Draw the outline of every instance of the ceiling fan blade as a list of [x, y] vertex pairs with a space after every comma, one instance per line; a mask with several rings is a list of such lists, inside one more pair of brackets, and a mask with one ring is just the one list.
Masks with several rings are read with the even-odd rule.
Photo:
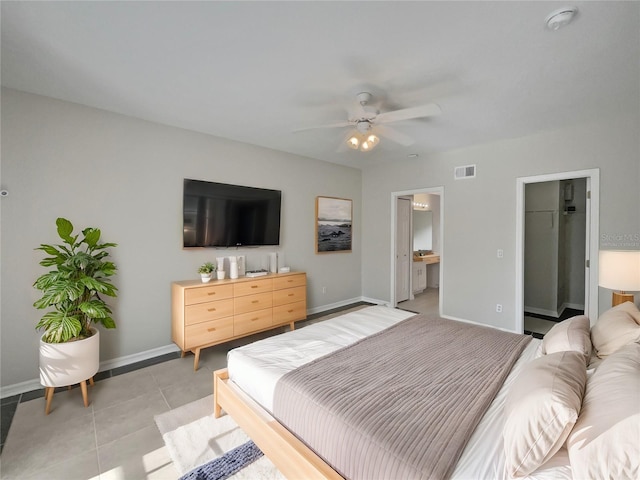
[[414, 142], [413, 138], [392, 128], [387, 126], [377, 125], [374, 131], [381, 136], [392, 141], [404, 146], [411, 146]]
[[337, 128], [351, 126], [353, 126], [353, 122], [352, 122], [346, 121], [348, 122], [340, 122], [332, 124], [313, 126], [293, 130], [293, 133], [316, 129]]
[[387, 123], [418, 118], [434, 116], [438, 115], [443, 112], [437, 104], [428, 104], [421, 106], [408, 108], [379, 114], [376, 118], [376, 123]]

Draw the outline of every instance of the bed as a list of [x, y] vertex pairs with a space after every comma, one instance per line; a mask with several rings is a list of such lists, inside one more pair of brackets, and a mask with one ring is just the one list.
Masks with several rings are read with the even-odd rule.
[[[367, 308], [230, 351], [228, 358], [228, 368], [214, 373], [215, 414], [219, 417], [222, 409], [233, 417], [287, 478], [416, 478], [482, 478], [577, 479], [567, 448], [585, 393], [592, 352], [588, 320], [563, 322], [547, 343], [515, 334], [505, 334], [504, 340], [518, 345], [510, 355], [515, 355], [478, 417], [453, 430], [469, 430], [462, 440], [461, 447], [450, 446], [448, 440], [428, 441], [426, 446], [415, 447], [411, 435], [418, 441], [437, 437], [450, 421], [435, 427], [437, 434], [427, 434], [413, 421], [396, 417], [404, 412], [393, 411], [393, 419], [409, 430], [390, 440], [396, 444], [400, 437], [405, 443], [393, 454], [393, 447], [377, 445], [378, 440], [366, 440], [364, 447], [352, 445], [362, 436], [357, 424], [361, 419], [324, 417], [325, 413], [340, 409], [334, 404], [320, 407], [316, 417], [297, 419], [297, 415], [306, 415], [324, 400], [316, 398], [305, 400], [307, 379], [295, 378], [305, 371], [325, 390], [332, 387], [342, 365], [351, 364], [358, 349], [374, 351], [375, 360], [371, 364], [381, 363], [381, 348], [394, 330], [406, 336], [399, 328], [426, 328], [444, 321], [442, 328], [454, 328], [456, 338], [473, 326], [431, 317], [415, 317], [412, 313], [380, 306]], [[400, 390], [394, 376], [394, 381], [382, 380], [380, 396], [383, 414], [395, 405], [405, 405], [407, 393]], [[545, 377], [547, 370], [554, 370], [552, 385], [566, 381], [566, 390], [553, 393], [565, 403], [559, 411], [556, 400], [549, 406], [532, 395], [531, 388], [548, 391]], [[314, 433], [329, 426], [334, 436], [342, 423], [348, 426], [338, 434], [344, 445], [332, 451], [326, 446], [336, 442], [314, 438]], [[405, 461], [394, 458], [413, 448], [424, 463], [403, 471]], [[365, 394], [342, 401], [345, 410], [363, 410], [359, 407], [369, 394]], [[452, 457], [453, 461], [441, 468], [422, 471], [424, 464], [432, 468], [433, 458]], [[558, 425], [530, 420], [549, 413], [549, 407], [559, 419]], [[359, 412], [365, 417], [366, 429], [377, 431], [390, 422], [386, 420], [370, 428], [370, 419], [378, 415]], [[623, 459], [620, 474], [637, 474], [636, 466]], [[362, 464], [371, 464], [388, 451], [392, 452], [391, 462], [376, 464], [363, 469]], [[624, 356], [633, 366], [640, 363], [640, 351], [632, 351]], [[346, 382], [338, 380], [336, 389], [325, 394], [330, 399], [337, 398]], [[532, 370], [535, 375], [544, 377], [539, 381], [523, 381], [524, 372]], [[362, 393], [371, 380], [362, 378], [352, 394]], [[430, 360], [422, 360], [415, 365], [428, 363], [428, 369], [420, 371], [417, 377], [429, 377]], [[407, 345], [420, 343], [418, 330], [414, 330]], [[429, 392], [449, 383], [441, 381], [435, 389], [433, 381], [422, 391]], [[422, 452], [434, 448], [437, 456], [422, 458]], [[631, 380], [632, 390], [627, 394], [630, 399], [640, 388]], [[339, 457], [353, 446], [344, 465]], [[573, 444], [584, 445], [584, 438], [575, 438]], [[405, 409], [416, 413], [419, 403]], [[628, 447], [624, 446], [622, 458], [628, 458]], [[366, 370], [367, 359], [356, 370]], [[454, 409], [457, 403], [446, 406], [446, 412]], [[283, 387], [292, 377], [293, 387]], [[481, 363], [482, 354], [470, 364]], [[354, 371], [346, 373], [346, 379], [353, 378]], [[330, 371], [328, 379], [318, 372]], [[426, 350], [444, 350], [429, 345]], [[523, 413], [522, 408], [531, 410], [533, 414]], [[473, 371], [464, 382], [477, 375]], [[299, 410], [288, 419], [289, 411]], [[632, 425], [628, 438], [635, 435]], [[609, 472], [618, 467], [605, 466]], [[401, 372], [414, 369], [403, 366]], [[456, 398], [456, 393], [443, 396]], [[640, 313], [637, 326], [640, 333]], [[530, 399], [523, 402], [518, 396]]]

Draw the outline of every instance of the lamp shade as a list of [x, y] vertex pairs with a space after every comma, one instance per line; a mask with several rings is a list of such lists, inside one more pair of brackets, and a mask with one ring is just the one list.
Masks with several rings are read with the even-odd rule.
[[640, 251], [621, 251], [605, 250], [599, 252], [599, 285], [605, 288], [622, 291], [640, 291]]

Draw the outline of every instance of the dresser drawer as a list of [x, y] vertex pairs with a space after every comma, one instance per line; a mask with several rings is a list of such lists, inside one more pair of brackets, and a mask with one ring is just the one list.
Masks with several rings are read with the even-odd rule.
[[306, 274], [296, 274], [294, 275], [289, 275], [281, 277], [277, 277], [273, 279], [273, 290], [278, 290], [287, 288], [303, 286], [306, 285]]
[[184, 293], [184, 301], [185, 305], [189, 305], [217, 300], [232, 298], [233, 296], [233, 285], [229, 284], [230, 285], [214, 285], [203, 287], [186, 289]]
[[274, 326], [275, 325], [290, 323], [294, 321], [302, 320], [306, 318], [306, 302], [305, 300], [285, 305], [274, 306], [273, 311]]
[[223, 300], [189, 305], [185, 307], [185, 325], [190, 325], [216, 319], [233, 316], [234, 312], [234, 302], [232, 298]]
[[272, 326], [272, 308], [267, 308], [269, 309], [260, 310], [239, 315], [234, 315], [234, 336], [243, 335], [255, 331], [268, 328]]
[[233, 336], [234, 326], [233, 316], [221, 319], [213, 320], [192, 325], [185, 327], [185, 350], [209, 344], [222, 341]]
[[236, 297], [239, 296], [249, 295], [259, 293], [267, 292], [271, 292], [273, 288], [273, 283], [271, 279], [261, 279], [259, 280], [255, 280], [237, 283], [238, 284], [234, 284], [234, 294]]
[[273, 303], [272, 294], [271, 292], [266, 292], [260, 294], [250, 295], [234, 298], [234, 314], [236, 315], [272, 307]]
[[297, 287], [274, 291], [273, 294], [273, 306], [283, 305], [300, 301], [304, 300], [306, 297], [306, 286]]

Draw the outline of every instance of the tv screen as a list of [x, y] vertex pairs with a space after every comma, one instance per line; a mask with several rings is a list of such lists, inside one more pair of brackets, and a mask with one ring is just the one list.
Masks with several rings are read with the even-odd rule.
[[215, 247], [248, 246], [279, 245], [281, 201], [281, 191], [196, 180], [184, 179], [183, 198], [183, 247]]

